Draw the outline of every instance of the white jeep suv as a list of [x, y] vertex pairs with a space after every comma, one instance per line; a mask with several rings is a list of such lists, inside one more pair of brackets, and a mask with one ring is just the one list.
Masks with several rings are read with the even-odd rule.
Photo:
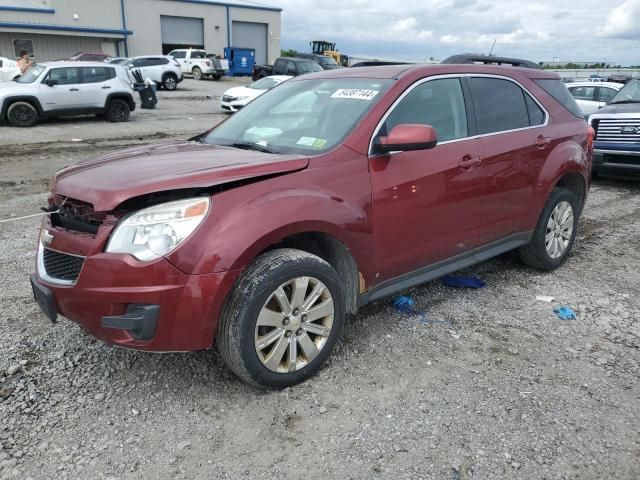
[[14, 126], [25, 127], [34, 125], [40, 118], [69, 116], [90, 114], [103, 115], [111, 122], [123, 122], [129, 120], [130, 114], [135, 108], [132, 85], [127, 71], [119, 66], [96, 62], [52, 62], [48, 63], [35, 64], [24, 74], [13, 81], [0, 83], [0, 121], [6, 120]]
[[142, 56], [134, 57], [123, 63], [123, 66], [132, 70], [140, 70], [143, 79], [149, 78], [156, 83], [165, 89], [171, 91], [175, 90], [184, 77], [180, 64], [173, 58], [168, 56], [154, 55]]

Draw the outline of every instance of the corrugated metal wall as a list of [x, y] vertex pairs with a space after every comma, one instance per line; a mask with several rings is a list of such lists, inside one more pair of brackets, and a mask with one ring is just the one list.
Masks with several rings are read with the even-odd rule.
[[[232, 36], [228, 28], [234, 21], [267, 24], [267, 34], [266, 55], [270, 63], [280, 55], [281, 12], [277, 11], [252, 8], [227, 7], [223, 5], [181, 2], [172, 0], [125, 0], [127, 29], [134, 31], [128, 42], [130, 55], [162, 54], [161, 15], [189, 17], [202, 19], [204, 27], [204, 47], [210, 53], [221, 54]], [[121, 30], [123, 26], [120, 0], [47, 0], [43, 6], [53, 8], [56, 13], [1, 11], [0, 21], [32, 24], [36, 28], [37, 23], [54, 25], [115, 30]], [[50, 41], [45, 40], [46, 34], [37, 33], [33, 30], [15, 29], [0, 27], [0, 33], [17, 31], [22, 37], [30, 38], [41, 35], [38, 39], [39, 47], [34, 46], [38, 59], [47, 59], [64, 57], [81, 50], [100, 50], [102, 41], [108, 38], [124, 38], [121, 33], [71, 32], [61, 32], [51, 31]], [[14, 56], [10, 39], [0, 40], [0, 54]], [[236, 37], [236, 41], [242, 43], [242, 39]], [[227, 10], [229, 14], [229, 22], [227, 22]], [[95, 36], [97, 40], [90, 39]]]
[[[122, 29], [120, 0], [53, 0], [43, 6], [55, 9], [55, 13], [22, 12], [3, 11], [0, 15], [2, 21], [10, 22], [37, 23], [83, 27], [95, 27], [113, 29]], [[78, 19], [74, 19], [74, 14], [78, 14]]]
[[0, 55], [9, 58], [14, 58], [13, 45], [13, 39], [18, 38], [24, 38], [33, 40], [35, 60], [40, 62], [68, 57], [79, 51], [101, 51], [103, 39], [98, 37], [83, 37], [59, 35], [45, 35], [20, 32], [14, 33], [0, 33]]
[[[222, 54], [223, 50], [227, 45], [228, 39], [232, 37], [227, 25], [227, 8], [222, 5], [209, 5], [186, 3], [169, 0], [126, 0], [127, 10], [127, 27], [135, 32], [129, 39], [129, 51], [131, 55], [158, 54], [162, 53], [162, 38], [160, 22], [160, 15], [199, 18], [203, 20], [204, 30], [204, 46], [209, 53]], [[266, 24], [268, 38], [266, 52], [269, 62], [273, 62], [280, 54], [280, 42], [281, 12], [277, 11], [247, 8], [229, 7], [230, 25], [233, 21], [252, 22]]]

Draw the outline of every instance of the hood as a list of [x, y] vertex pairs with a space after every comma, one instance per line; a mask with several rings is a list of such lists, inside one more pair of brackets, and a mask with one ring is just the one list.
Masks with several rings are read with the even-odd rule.
[[611, 104], [604, 107], [594, 112], [594, 115], [607, 114], [638, 114], [640, 117], [640, 103], [623, 103], [621, 104]]
[[25, 86], [29, 86], [31, 84], [24, 84], [16, 82], [12, 80], [6, 80], [8, 81], [0, 82], [0, 95], [1, 95], [12, 90], [22, 89], [23, 91], [25, 88]]
[[239, 97], [243, 96], [256, 97], [265, 92], [262, 90], [252, 89], [242, 86], [239, 87], [234, 87], [229, 89], [224, 92], [223, 96]]
[[111, 211], [125, 200], [145, 194], [170, 190], [208, 187], [249, 178], [301, 170], [308, 166], [308, 159], [300, 156], [267, 154], [260, 152], [191, 142], [155, 145], [135, 148], [80, 163], [59, 171], [55, 177], [52, 191], [56, 194], [91, 203], [96, 211]]

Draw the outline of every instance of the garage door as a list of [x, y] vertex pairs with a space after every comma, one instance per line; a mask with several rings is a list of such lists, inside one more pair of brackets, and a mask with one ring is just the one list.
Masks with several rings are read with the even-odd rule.
[[255, 60], [256, 64], [268, 64], [267, 59], [268, 31], [267, 24], [261, 23], [246, 22], [232, 21], [232, 46], [236, 47], [255, 48]]
[[161, 30], [163, 49], [163, 53], [165, 54], [174, 49], [181, 48], [204, 48], [204, 36], [203, 19], [199, 18], [168, 16], [161, 16]]

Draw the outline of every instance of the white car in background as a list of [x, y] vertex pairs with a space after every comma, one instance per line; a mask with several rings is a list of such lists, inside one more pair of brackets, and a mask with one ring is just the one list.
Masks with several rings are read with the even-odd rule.
[[567, 88], [578, 104], [585, 116], [592, 114], [607, 104], [624, 85], [622, 84], [610, 82], [600, 82], [587, 81], [583, 82], [566, 83]]
[[0, 82], [5, 81], [9, 81], [14, 79], [20, 76], [20, 71], [17, 62], [9, 59], [5, 57], [0, 57]]
[[141, 72], [143, 80], [150, 79], [164, 89], [171, 91], [176, 90], [179, 83], [183, 81], [184, 77], [179, 63], [173, 58], [169, 56], [159, 55], [149, 55], [145, 56], [139, 56], [130, 58], [120, 65], [131, 70], [137, 70]]
[[221, 105], [222, 109], [232, 112], [236, 112], [251, 101], [277, 85], [294, 77], [286, 75], [273, 75], [265, 77], [246, 86], [234, 87], [225, 91], [221, 99]]

